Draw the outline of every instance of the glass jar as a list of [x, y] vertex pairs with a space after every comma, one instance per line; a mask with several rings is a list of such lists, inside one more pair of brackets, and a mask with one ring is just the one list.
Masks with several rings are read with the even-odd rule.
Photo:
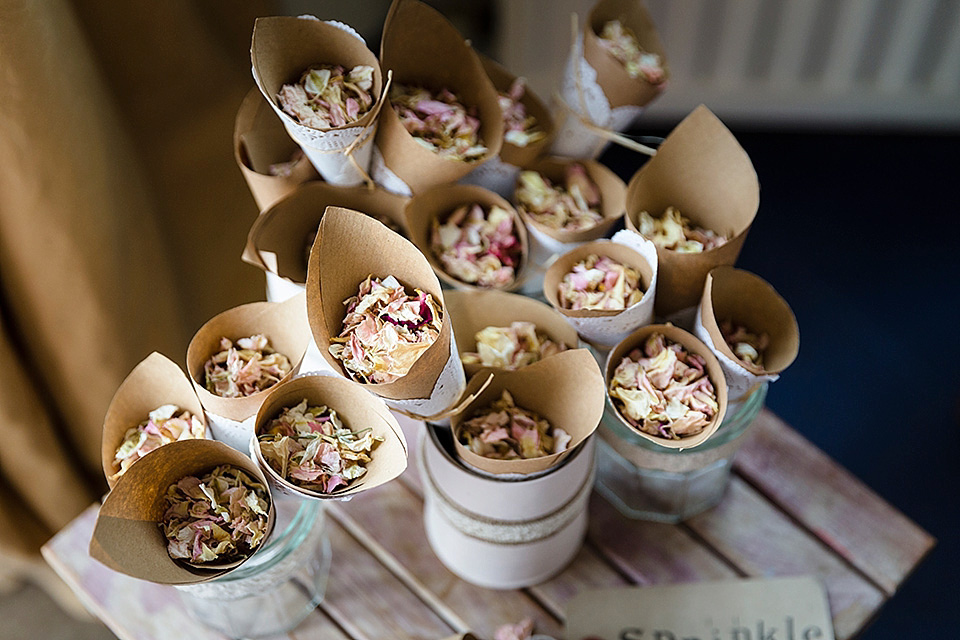
[[638, 435], [621, 422], [608, 396], [604, 415], [598, 428], [596, 489], [626, 517], [666, 523], [678, 523], [719, 504], [729, 482], [733, 458], [746, 439], [745, 435], [764, 404], [768, 388], [766, 382], [740, 403], [729, 406], [725, 419], [714, 435], [701, 445], [691, 449], [674, 449], [663, 447]]
[[[319, 501], [284, 499], [277, 501], [277, 522], [274, 534], [256, 554], [235, 570], [221, 577], [202, 583], [176, 587], [189, 613], [201, 623], [232, 638], [251, 638], [284, 633], [296, 627], [323, 600], [330, 566], [331, 552], [322, 505]], [[292, 517], [284, 517], [284, 511], [292, 513]]]

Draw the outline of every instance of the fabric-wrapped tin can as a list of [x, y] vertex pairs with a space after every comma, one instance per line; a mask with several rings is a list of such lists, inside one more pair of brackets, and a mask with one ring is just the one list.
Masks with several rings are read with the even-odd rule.
[[595, 438], [589, 438], [563, 462], [546, 472], [523, 478], [495, 478], [467, 468], [456, 461], [452, 453], [453, 443], [449, 430], [429, 424], [421, 432], [419, 464], [425, 498], [424, 521], [429, 543], [440, 560], [454, 573], [466, 581], [486, 588], [513, 589], [540, 583], [561, 571], [579, 551], [587, 528], [587, 503], [593, 486]]
[[763, 406], [767, 392], [767, 384], [763, 384], [741, 402], [730, 405], [718, 430], [705, 442], [692, 449], [672, 449], [658, 445], [631, 431], [618, 418], [608, 398], [607, 407], [597, 433], [600, 440], [597, 445], [597, 491], [615, 506], [625, 517], [668, 523], [679, 523], [717, 505], [723, 497], [729, 482], [734, 456], [746, 441], [750, 428]]

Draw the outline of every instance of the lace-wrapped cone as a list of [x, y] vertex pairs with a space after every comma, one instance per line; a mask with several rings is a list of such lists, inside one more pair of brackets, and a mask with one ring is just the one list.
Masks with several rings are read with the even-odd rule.
[[275, 522], [275, 509], [264, 476], [248, 456], [221, 442], [190, 439], [167, 444], [139, 460], [118, 480], [100, 508], [89, 550], [92, 557], [114, 570], [136, 578], [162, 584], [194, 584], [224, 575], [242, 564], [269, 539]]
[[516, 369], [578, 346], [579, 340], [576, 332], [561, 315], [543, 303], [525, 296], [497, 291], [451, 291], [446, 294], [447, 310], [452, 323], [461, 360], [469, 376], [484, 367]]
[[[234, 307], [215, 316], [200, 328], [190, 342], [187, 352], [188, 371], [205, 412], [240, 423], [255, 415], [267, 393], [275, 384], [296, 374], [311, 338], [305, 310], [305, 294], [299, 294], [279, 303], [257, 302]], [[214, 424], [215, 436], [221, 437]]]
[[372, 94], [374, 67], [367, 65], [357, 65], [348, 70], [342, 65], [319, 64], [304, 70], [297, 82], [283, 85], [277, 97], [277, 101], [283, 111], [305, 126], [321, 130], [333, 127], [341, 127], [355, 122], [370, 110], [374, 103]]
[[615, 345], [637, 327], [652, 322], [654, 302], [658, 289], [657, 248], [634, 232], [624, 230], [616, 233], [613, 240], [598, 240], [580, 245], [558, 257], [545, 273], [543, 288], [545, 299], [575, 328], [582, 339], [593, 344], [608, 346]]
[[[412, 243], [361, 213], [337, 207], [328, 207], [321, 222], [321, 230], [310, 258], [307, 281], [307, 311], [313, 336], [321, 355], [334, 370], [364, 385], [366, 390], [388, 400], [394, 406], [417, 415], [430, 416], [447, 408], [455, 402], [465, 383], [463, 369], [451, 346], [452, 332], [443, 307], [443, 293], [435, 272], [422, 252]], [[386, 383], [364, 382], [329, 350], [331, 346], [347, 348], [349, 340], [340, 337], [346, 324], [359, 326], [358, 317], [350, 318], [344, 301], [358, 297], [359, 287], [371, 276], [384, 278], [390, 275], [416, 298], [416, 289], [431, 297], [431, 319], [418, 328], [408, 319], [398, 316], [397, 322], [410, 323], [407, 327], [380, 318], [374, 322], [393, 326], [386, 335], [399, 336], [399, 332], [410, 332], [416, 343], [403, 346], [402, 362], [409, 367], [406, 373]], [[410, 301], [403, 313], [420, 314], [421, 304]], [[426, 333], [432, 330], [436, 334], [428, 346]], [[380, 339], [380, 349], [392, 347]], [[361, 360], [348, 353], [359, 365]], [[361, 373], [368, 365], [360, 364]]]
[[225, 465], [199, 476], [191, 475], [181, 478], [167, 489], [165, 497], [165, 511], [159, 525], [167, 541], [167, 550], [171, 557], [194, 566], [234, 564], [248, 557], [262, 545], [269, 531], [269, 496], [265, 485], [238, 468]]
[[412, 240], [425, 255], [439, 276], [454, 287], [511, 290], [519, 286], [527, 264], [527, 236], [523, 223], [511, 205], [496, 194], [480, 187], [469, 185], [446, 185], [431, 189], [412, 198], [405, 207], [405, 215]]
[[203, 408], [190, 381], [179, 366], [161, 354], [154, 352], [138, 364], [119, 386], [105, 414], [102, 436], [102, 463], [104, 474], [111, 489], [132, 464], [172, 442], [194, 438], [201, 439], [207, 437], [207, 427]]
[[253, 76], [262, 94], [270, 103], [292, 138], [296, 140], [322, 177], [329, 183], [347, 186], [361, 184], [371, 161], [378, 116], [383, 104], [383, 79], [379, 61], [357, 34], [344, 25], [322, 21], [308, 17], [279, 17], [258, 18], [254, 26], [251, 48], [251, 59]]
[[401, 235], [406, 235], [403, 219], [403, 207], [408, 199], [377, 189], [369, 190], [364, 187], [341, 187], [317, 181], [302, 186], [258, 216], [249, 231], [243, 257], [244, 261], [296, 284], [305, 285], [310, 251], [326, 206], [339, 206], [362, 212], [376, 219]]
[[671, 325], [649, 325], [634, 332], [612, 350], [606, 364], [607, 390], [619, 418], [635, 432], [665, 447], [686, 448], [702, 444], [719, 426], [726, 410], [727, 390], [720, 364], [707, 347], [692, 335]]
[[406, 375], [420, 356], [433, 345], [440, 333], [443, 310], [430, 294], [419, 290], [410, 295], [392, 274], [382, 279], [371, 275], [360, 284], [357, 295], [345, 300], [346, 314], [340, 334], [332, 340], [333, 344], [329, 348], [331, 355], [340, 360], [353, 378], [363, 383], [383, 384], [392, 382]]
[[585, 349], [574, 349], [557, 354], [515, 371], [479, 371], [468, 384], [466, 394], [475, 394], [491, 374], [490, 383], [470, 401], [460, 414], [451, 417], [457, 454], [467, 464], [484, 472], [496, 474], [527, 474], [540, 472], [555, 465], [593, 433], [603, 412], [604, 396], [602, 376], [592, 356]]
[[558, 299], [563, 308], [574, 310], [624, 310], [641, 301], [644, 292], [639, 271], [604, 255], [591, 254], [581, 261], [576, 263], [559, 284]]
[[659, 247], [680, 253], [699, 253], [717, 248], [726, 243], [728, 238], [711, 230], [694, 225], [673, 206], [668, 206], [661, 216], [655, 218], [646, 211], [639, 212], [636, 219], [637, 229], [640, 233], [653, 242]]
[[187, 411], [182, 411], [175, 405], [167, 403], [150, 412], [148, 419], [127, 431], [121, 444], [118, 448], [114, 457], [114, 463], [119, 465], [119, 471], [109, 478], [115, 482], [135, 462], [160, 447], [181, 440], [206, 438], [206, 428], [203, 420]]
[[235, 344], [225, 336], [220, 339], [220, 351], [211, 356], [204, 365], [205, 384], [208, 391], [224, 398], [233, 398], [246, 397], [268, 389], [277, 383], [292, 371], [292, 365], [287, 357], [271, 348], [266, 335], [259, 334], [237, 339]]
[[600, 32], [599, 44], [615, 58], [620, 61], [631, 78], [641, 78], [653, 85], [659, 85], [665, 82], [666, 76], [662, 60], [658, 54], [646, 51], [642, 48], [635, 33], [628, 27], [624, 26], [619, 20], [610, 20], [604, 24]]
[[626, 227], [641, 233], [640, 213], [644, 211], [659, 213], [669, 204], [682, 212], [694, 226], [710, 230], [728, 239], [721, 245], [699, 253], [684, 253], [657, 247], [660, 267], [656, 303], [656, 315], [663, 317], [694, 309], [700, 300], [707, 274], [712, 268], [735, 263], [759, 207], [759, 181], [749, 157], [733, 135], [713, 113], [701, 105], [690, 114], [669, 134], [653, 157], [631, 178], [627, 190]]
[[773, 382], [796, 358], [799, 348], [799, 330], [795, 316], [788, 304], [771, 285], [755, 274], [728, 266], [713, 268], [708, 274], [694, 325], [695, 334], [708, 345], [720, 361], [727, 382], [731, 402], [739, 401], [765, 382]]
[[340, 498], [377, 486], [398, 476], [407, 467], [406, 445], [399, 426], [382, 401], [351, 381], [330, 376], [305, 375], [279, 385], [268, 397], [258, 414], [256, 422], [257, 445], [254, 449], [255, 460], [267, 476], [274, 490], [302, 498], [326, 500]]

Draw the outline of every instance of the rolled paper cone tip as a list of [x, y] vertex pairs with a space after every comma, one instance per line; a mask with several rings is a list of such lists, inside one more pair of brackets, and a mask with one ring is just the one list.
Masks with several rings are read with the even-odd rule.
[[669, 340], [680, 345], [689, 353], [697, 354], [704, 359], [707, 375], [715, 390], [719, 410], [699, 434], [675, 440], [651, 435], [638, 429], [629, 423], [612, 400], [616, 415], [623, 425], [642, 437], [663, 447], [675, 449], [688, 449], [702, 444], [712, 436], [722, 423], [726, 412], [728, 400], [727, 388], [722, 367], [710, 348], [691, 333], [669, 324], [654, 324], [639, 328], [615, 346], [609, 353], [604, 370], [605, 388], [609, 398], [609, 385], [617, 366], [635, 348], [640, 348], [652, 333], [661, 333]]

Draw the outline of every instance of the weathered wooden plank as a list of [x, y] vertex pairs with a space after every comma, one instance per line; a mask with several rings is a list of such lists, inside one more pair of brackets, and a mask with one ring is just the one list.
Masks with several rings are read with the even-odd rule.
[[[99, 505], [94, 504], [63, 529], [44, 546], [42, 555], [80, 599], [84, 606], [108, 626], [113, 633], [123, 640], [179, 640], [183, 638], [193, 638], [199, 640], [226, 640], [226, 636], [205, 627], [188, 615], [176, 590], [171, 587], [135, 579], [113, 571], [90, 558], [87, 549], [93, 530]], [[297, 633], [304, 632], [307, 637], [321, 637], [333, 640], [350, 640], [321, 612], [313, 612], [298, 628]], [[272, 637], [276, 640], [289, 637], [284, 635]]]
[[879, 497], [858, 479], [770, 412], [764, 410], [757, 419], [752, 438], [737, 455], [735, 466], [737, 471], [764, 494], [882, 588], [888, 595], [893, 594], [912, 570], [935, 545], [935, 539]]
[[589, 539], [605, 557], [627, 577], [638, 584], [664, 584], [735, 578], [737, 573], [680, 526], [626, 519], [601, 496], [594, 494], [590, 503], [590, 520]]
[[865, 625], [886, 599], [882, 592], [812, 535], [795, 524], [764, 497], [740, 478], [734, 477], [725, 498], [720, 505], [687, 521], [689, 527], [748, 576], [759, 577], [813, 575], [821, 579], [827, 590], [837, 639], [852, 637]]
[[[421, 600], [408, 589], [331, 517], [328, 528], [333, 554], [330, 577], [325, 599], [319, 607], [351, 636], [359, 640], [379, 640], [385, 638], [434, 640], [450, 635], [454, 630]], [[390, 521], [384, 520], [385, 529]]]
[[[577, 593], [591, 589], [629, 586], [633, 584], [617, 572], [612, 566], [591, 544], [586, 543], [568, 567], [558, 575], [545, 582], [527, 589], [530, 594], [535, 598], [559, 620], [564, 621], [566, 605]], [[602, 499], [595, 496], [594, 500]]]
[[421, 499], [401, 483], [390, 483], [356, 497], [341, 508], [336, 507], [330, 511], [349, 531], [358, 526], [371, 537], [367, 550], [384, 561], [413, 592], [419, 594], [456, 630], [471, 630], [481, 637], [492, 637], [497, 626], [527, 618], [534, 619], [538, 632], [558, 636], [561, 630], [555, 619], [523, 591], [495, 591], [474, 586], [458, 578], [445, 567], [430, 549], [423, 524]]

